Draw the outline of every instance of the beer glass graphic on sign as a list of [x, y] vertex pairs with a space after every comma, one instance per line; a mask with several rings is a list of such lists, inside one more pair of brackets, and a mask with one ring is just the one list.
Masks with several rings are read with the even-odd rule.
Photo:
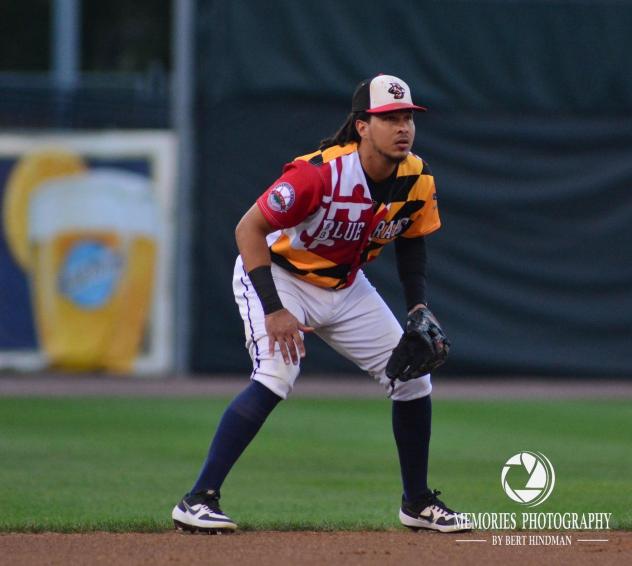
[[15, 167], [7, 184], [3, 212], [8, 244], [15, 259], [29, 277], [31, 299], [40, 346], [50, 364], [61, 369], [104, 370], [121, 373], [131, 371], [139, 352], [149, 316], [160, 248], [159, 210], [152, 184], [147, 177], [119, 169], [107, 168], [89, 169], [78, 155], [62, 150], [46, 150], [23, 156]]
[[29, 209], [29, 233], [32, 294], [37, 327], [41, 343], [53, 365], [68, 369], [105, 369], [115, 372], [129, 372], [138, 353], [150, 307], [155, 272], [158, 241], [158, 214], [153, 192], [147, 178], [115, 169], [97, 169], [86, 173], [42, 183], [31, 199]]

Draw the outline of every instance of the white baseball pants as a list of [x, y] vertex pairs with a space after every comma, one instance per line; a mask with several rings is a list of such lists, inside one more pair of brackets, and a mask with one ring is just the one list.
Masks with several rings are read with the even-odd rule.
[[[361, 270], [350, 287], [336, 291], [318, 287], [295, 277], [285, 270], [273, 264], [272, 273], [282, 304], [303, 324], [315, 328], [315, 333], [336, 351], [350, 360], [390, 391], [390, 381], [385, 374], [385, 367], [393, 349], [397, 344], [402, 334], [401, 326], [386, 304]], [[300, 372], [300, 366], [292, 364], [286, 366], [277, 343], [274, 354], [270, 356], [262, 306], [245, 270], [239, 255], [234, 268], [233, 289], [244, 325], [247, 348], [253, 362], [252, 379], [260, 382], [285, 400], [291, 391]], [[404, 383], [397, 381], [391, 399], [396, 400], [410, 400], [426, 396], [431, 393], [430, 373]]]

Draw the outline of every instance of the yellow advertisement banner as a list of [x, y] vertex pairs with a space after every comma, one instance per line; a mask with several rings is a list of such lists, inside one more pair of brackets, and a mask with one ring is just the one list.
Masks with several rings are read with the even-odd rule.
[[106, 134], [85, 134], [0, 136], [0, 201], [3, 210], [0, 243], [0, 366], [21, 369], [51, 368], [66, 371], [100, 371], [119, 374], [161, 374], [171, 368], [172, 318], [171, 275], [175, 165], [175, 140], [168, 132], [110, 132]]

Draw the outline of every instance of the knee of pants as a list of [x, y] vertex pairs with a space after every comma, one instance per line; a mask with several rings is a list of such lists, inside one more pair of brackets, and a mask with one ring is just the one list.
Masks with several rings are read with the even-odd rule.
[[274, 358], [262, 360], [255, 367], [251, 375], [251, 379], [260, 382], [274, 393], [283, 399], [287, 399], [300, 372], [300, 366], [291, 363], [288, 365], [281, 359]]
[[368, 373], [384, 387], [390, 394], [390, 399], [398, 401], [409, 401], [429, 395], [432, 391], [431, 374], [426, 374], [417, 378], [403, 382], [396, 380], [394, 389], [391, 394], [391, 381], [386, 375], [386, 367], [390, 354], [390, 350], [379, 361], [375, 368], [368, 369]]
[[[427, 396], [431, 393], [432, 389], [431, 378], [430, 373], [405, 382], [395, 380], [395, 386], [390, 397], [393, 401], [408, 401]], [[391, 388], [389, 380], [384, 373], [378, 380], [390, 393]]]

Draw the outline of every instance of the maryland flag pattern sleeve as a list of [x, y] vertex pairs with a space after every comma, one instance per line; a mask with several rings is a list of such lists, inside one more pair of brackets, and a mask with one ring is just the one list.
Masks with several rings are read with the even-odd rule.
[[434, 180], [427, 165], [418, 157], [411, 154], [400, 164], [387, 201], [378, 205], [373, 200], [360, 162], [356, 143], [343, 146], [336, 146], [298, 158], [285, 167], [282, 175], [256, 202], [270, 224], [279, 230], [268, 237], [272, 261], [302, 279], [321, 287], [342, 288], [350, 285], [363, 264], [376, 258], [384, 246], [398, 237], [414, 238], [431, 233], [440, 227]]
[[418, 157], [414, 156], [406, 160], [399, 168], [397, 178], [405, 186], [412, 183], [412, 189], [405, 195], [405, 199], [398, 211], [399, 202], [396, 198], [404, 198], [403, 194], [395, 194], [389, 210], [402, 218], [410, 211], [410, 224], [401, 235], [406, 238], [412, 238], [427, 235], [437, 230], [441, 224], [438, 212], [437, 198], [434, 177], [427, 163]]
[[320, 202], [324, 183], [319, 170], [303, 161], [295, 161], [284, 166], [283, 175], [264, 192], [257, 201], [257, 205], [270, 224], [277, 229], [287, 228], [298, 224], [311, 214]]
[[375, 213], [380, 219], [375, 226], [368, 244], [364, 251], [363, 261], [368, 262], [373, 260], [381, 253], [383, 246], [389, 243], [398, 237], [413, 238], [427, 235], [437, 230], [441, 225], [438, 209], [438, 203], [434, 177], [427, 163], [413, 153], [398, 166], [397, 176], [388, 202], [381, 205]]

